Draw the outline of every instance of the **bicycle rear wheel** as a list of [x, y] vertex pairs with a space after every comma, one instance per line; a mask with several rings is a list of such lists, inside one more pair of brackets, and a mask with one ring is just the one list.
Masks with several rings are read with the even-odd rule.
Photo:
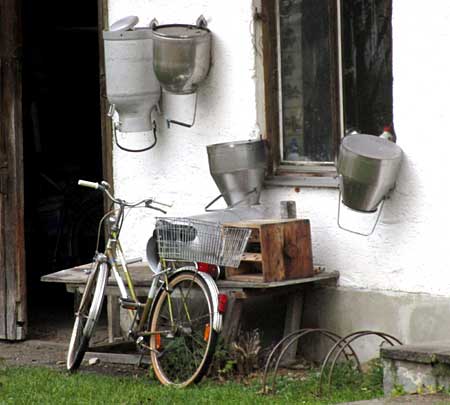
[[169, 281], [169, 285], [161, 289], [156, 296], [150, 319], [150, 336], [151, 359], [154, 371], [158, 379], [162, 384], [182, 387], [199, 382], [202, 377], [206, 373], [213, 356], [218, 334], [213, 328], [213, 304], [211, 292], [204, 280], [193, 271], [185, 271], [176, 275]]
[[67, 355], [67, 370], [74, 371], [78, 369], [88, 347], [89, 342], [99, 318], [104, 298], [104, 294], [108, 277], [108, 268], [106, 263], [96, 263], [94, 268], [89, 277], [80, 304], [79, 308], [75, 316], [75, 320]]

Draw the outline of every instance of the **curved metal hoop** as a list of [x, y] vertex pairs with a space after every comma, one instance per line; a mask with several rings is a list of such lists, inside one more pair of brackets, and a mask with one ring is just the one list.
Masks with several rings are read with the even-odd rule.
[[[335, 351], [339, 346], [339, 349], [334, 357], [329, 371], [328, 378], [328, 390], [332, 389], [331, 388], [332, 377], [336, 363], [343, 350], [353, 342], [359, 338], [371, 335], [379, 336], [386, 342], [392, 346], [396, 343], [400, 345], [404, 344], [400, 340], [393, 336], [383, 332], [366, 330], [351, 333], [344, 337], [339, 341], [335, 343], [326, 356], [322, 364], [319, 381], [318, 394], [321, 395], [322, 393], [322, 386], [326, 368], [328, 362]], [[359, 371], [361, 371], [360, 364], [358, 364]], [[345, 343], [343, 347], [341, 343]]]
[[[301, 329], [291, 333], [282, 339], [272, 350], [267, 359], [264, 371], [262, 383], [264, 394], [268, 394], [267, 383], [267, 378], [270, 365], [277, 351], [282, 348], [280, 353], [275, 363], [271, 392], [274, 393], [276, 389], [276, 380], [278, 369], [282, 359], [289, 348], [303, 337], [312, 333], [318, 333], [328, 338], [334, 342], [336, 347], [344, 342], [343, 338], [339, 335], [327, 329], [313, 329], [309, 328], [307, 329]], [[356, 361], [360, 369], [360, 362], [358, 357], [352, 347], [348, 344], [344, 346], [350, 348], [350, 355], [343, 350], [342, 352], [348, 361], [352, 356]]]

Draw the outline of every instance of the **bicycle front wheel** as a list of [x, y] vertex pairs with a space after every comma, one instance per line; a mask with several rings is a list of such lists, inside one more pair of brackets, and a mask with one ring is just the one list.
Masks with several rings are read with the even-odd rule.
[[75, 315], [75, 320], [67, 355], [67, 370], [72, 371], [77, 370], [80, 365], [88, 346], [89, 342], [99, 318], [104, 298], [104, 295], [108, 277], [108, 268], [106, 263], [96, 263], [96, 264], [88, 279], [77, 313]]
[[199, 381], [207, 371], [213, 355], [218, 335], [213, 328], [213, 303], [210, 289], [202, 278], [193, 271], [186, 271], [178, 274], [169, 281], [169, 285], [162, 288], [156, 297], [150, 320], [150, 336], [151, 359], [155, 375], [162, 384], [183, 387]]

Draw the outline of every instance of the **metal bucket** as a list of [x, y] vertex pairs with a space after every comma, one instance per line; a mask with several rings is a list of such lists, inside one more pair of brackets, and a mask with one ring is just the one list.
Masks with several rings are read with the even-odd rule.
[[120, 132], [140, 132], [152, 130], [150, 112], [158, 102], [161, 93], [159, 83], [153, 70], [152, 30], [148, 28], [138, 28], [127, 31], [103, 31], [105, 55], [106, 91], [108, 100], [118, 113], [120, 122], [119, 127]]
[[229, 207], [239, 204], [249, 205], [258, 204], [267, 166], [264, 141], [260, 140], [249, 140], [215, 144], [207, 146], [209, 164], [210, 172], [225, 201]]
[[338, 160], [337, 169], [340, 176], [340, 190], [342, 194], [342, 202], [348, 207], [355, 210], [365, 212], [375, 212], [379, 204], [395, 186], [402, 159], [402, 150], [398, 145], [385, 139], [370, 135], [361, 134], [347, 135], [342, 141]]
[[153, 64], [154, 70], [161, 85], [166, 91], [176, 94], [190, 94], [195, 93], [199, 85], [206, 77], [209, 71], [211, 56], [211, 31], [205, 27], [206, 21], [203, 25], [190, 25], [180, 24], [162, 25], [153, 27], [153, 53], [154, 57]]

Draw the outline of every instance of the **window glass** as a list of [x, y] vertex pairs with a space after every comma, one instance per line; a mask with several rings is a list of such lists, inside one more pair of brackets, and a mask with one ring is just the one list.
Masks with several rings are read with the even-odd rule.
[[392, 125], [392, 30], [391, 26], [392, 0], [342, 0], [342, 42], [343, 64], [344, 112], [346, 129], [357, 129], [364, 133], [376, 135], [382, 133], [383, 127]]
[[281, 133], [282, 161], [287, 162], [330, 162], [334, 161], [332, 104], [333, 99], [331, 57], [330, 50], [330, 19], [329, 0], [279, 0], [278, 4], [279, 22], [279, 43], [280, 81], [281, 95], [280, 99], [281, 109]]

